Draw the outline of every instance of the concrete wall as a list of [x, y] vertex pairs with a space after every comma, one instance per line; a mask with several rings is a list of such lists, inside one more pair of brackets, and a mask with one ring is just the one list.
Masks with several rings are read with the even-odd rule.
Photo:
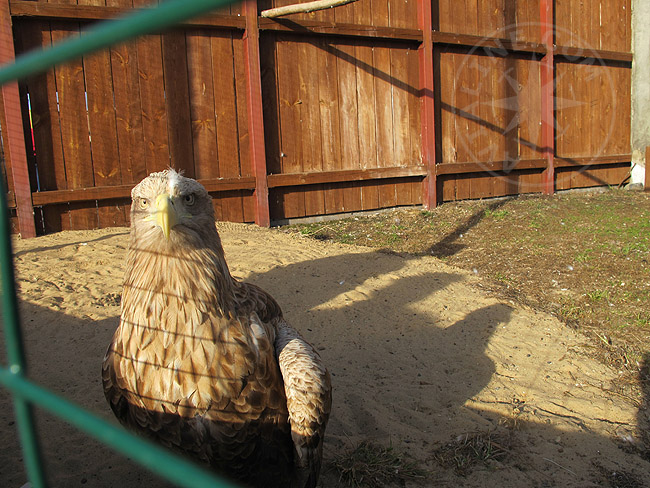
[[632, 49], [634, 53], [634, 58], [632, 72], [632, 101], [631, 126], [632, 162], [637, 165], [633, 170], [631, 183], [644, 183], [644, 170], [649, 162], [645, 162], [645, 148], [650, 145], [650, 0], [632, 0]]

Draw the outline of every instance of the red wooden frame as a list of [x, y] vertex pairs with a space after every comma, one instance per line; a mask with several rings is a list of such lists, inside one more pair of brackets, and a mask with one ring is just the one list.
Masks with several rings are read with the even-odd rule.
[[437, 203], [437, 187], [435, 141], [435, 132], [434, 77], [432, 12], [430, 0], [418, 0], [418, 22], [423, 34], [423, 40], [419, 50], [419, 61], [421, 98], [422, 102], [421, 122], [422, 158], [427, 171], [427, 174], [423, 181], [423, 204], [426, 209], [434, 208]]
[[255, 223], [260, 226], [270, 227], [270, 218], [266, 160], [265, 153], [262, 96], [260, 58], [259, 53], [259, 40], [258, 9], [256, 0], [244, 0], [243, 9], [246, 21], [246, 29], [243, 37], [246, 68], [246, 81], [248, 105], [248, 119], [252, 165], [256, 182], [254, 194], [255, 198]]
[[[3, 127], [5, 142], [5, 151], [7, 177], [12, 178], [13, 182], [19, 228], [20, 233], [23, 238], [35, 237], [36, 233], [26, 152], [18, 86], [17, 82], [11, 82], [2, 86], [1, 90], [3, 101], [5, 121], [7, 127]], [[12, 23], [8, 0], [0, 0], [0, 64], [11, 63], [15, 58], [15, 50], [13, 40]]]

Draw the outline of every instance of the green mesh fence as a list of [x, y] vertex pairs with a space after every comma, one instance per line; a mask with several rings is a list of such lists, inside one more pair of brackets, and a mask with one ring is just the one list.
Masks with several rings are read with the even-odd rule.
[[[183, 487], [233, 487], [236, 486], [183, 459], [175, 456], [160, 447], [133, 435], [116, 425], [104, 421], [91, 413], [26, 379], [25, 365], [15, 285], [8, 206], [4, 181], [0, 177], [0, 253], [2, 304], [2, 315], [6, 344], [8, 365], [0, 367], [0, 384], [9, 389], [13, 397], [17, 425], [19, 432], [27, 474], [33, 488], [47, 487], [31, 411], [32, 405], [45, 409], [158, 474]], [[121, 19], [103, 22], [85, 32], [82, 36], [62, 42], [48, 49], [27, 54], [16, 59], [13, 64], [0, 68], [0, 85], [40, 72], [57, 64], [134, 37], [159, 30], [231, 3], [234, 0], [170, 0], [153, 9], [142, 10]]]

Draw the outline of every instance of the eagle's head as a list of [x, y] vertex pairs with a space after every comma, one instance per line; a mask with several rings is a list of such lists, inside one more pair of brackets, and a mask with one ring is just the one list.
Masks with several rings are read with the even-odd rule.
[[166, 241], [185, 240], [204, 235], [207, 229], [215, 229], [214, 213], [210, 197], [205, 188], [195, 180], [183, 176], [172, 169], [150, 174], [132, 189], [131, 226], [138, 235]]

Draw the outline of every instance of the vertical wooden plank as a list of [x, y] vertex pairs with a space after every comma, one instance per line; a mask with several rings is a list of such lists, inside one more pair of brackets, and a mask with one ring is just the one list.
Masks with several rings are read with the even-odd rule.
[[251, 164], [256, 181], [255, 197], [256, 201], [256, 216], [255, 220], [258, 225], [266, 227], [270, 226], [270, 214], [269, 210], [267, 173], [265, 156], [263, 114], [259, 49], [260, 36], [257, 21], [257, 0], [246, 0], [243, 9], [246, 19], [246, 30], [243, 41], [245, 64], [245, 76], [247, 89], [249, 142], [251, 158]]
[[[299, 84], [299, 96], [302, 101], [300, 138], [303, 148], [302, 172], [310, 173], [322, 172], [322, 157], [319, 96], [319, 83], [316, 60], [317, 56], [316, 49], [307, 38], [297, 43], [298, 55], [298, 62], [297, 73]], [[324, 195], [313, 187], [305, 191], [305, 215], [322, 215], [325, 209]]]
[[[377, 150], [376, 127], [374, 72], [372, 47], [366, 43], [358, 43], [355, 47], [357, 66], [357, 90], [358, 106], [359, 140], [360, 160], [362, 169], [377, 167]], [[362, 191], [362, 206], [363, 210], [379, 208], [379, 197], [377, 188], [371, 184], [365, 183], [361, 185]]]
[[[91, 150], [90, 145], [86, 95], [84, 87], [84, 73], [82, 61], [78, 59], [54, 67], [55, 73], [61, 129], [61, 136], [66, 173], [67, 187], [74, 189], [94, 186], [94, 180]], [[96, 208], [89, 208], [89, 202], [70, 203], [70, 229], [91, 229], [98, 227], [98, 217]], [[52, 22], [52, 42], [56, 43], [71, 36], [79, 36], [79, 28], [78, 23]]]
[[[14, 81], [3, 85], [0, 94], [2, 98], [2, 130], [5, 146], [5, 169], [7, 178], [11, 180], [16, 202], [19, 230], [22, 237], [27, 238], [35, 237], [36, 233], [26, 152], [18, 84]], [[5, 64], [13, 61], [15, 57], [11, 19], [8, 2], [2, 1], [0, 5], [0, 63]], [[0, 197], [5, 198], [5, 194]]]
[[167, 127], [167, 114], [165, 104], [165, 91], [164, 87], [161, 38], [158, 34], [140, 37], [137, 42], [137, 56], [139, 75], [139, 85], [141, 101], [142, 121], [145, 144], [145, 162], [146, 172], [150, 173], [166, 169], [170, 164]]
[[[88, 109], [88, 116], [95, 186], [105, 186], [120, 185], [122, 181], [121, 168], [118, 147], [116, 117], [111, 60], [111, 53], [109, 48], [86, 56], [83, 61]], [[125, 208], [117, 201], [98, 201], [98, 224], [100, 228], [126, 225]], [[93, 5], [102, 6], [106, 4], [104, 0], [79, 0], [79, 5]]]
[[[442, 164], [456, 161], [455, 126], [456, 96], [457, 90], [456, 86], [455, 67], [455, 54], [447, 48], [440, 48], [440, 96], [441, 146]], [[427, 144], [425, 140], [425, 136], [426, 132], [423, 132], [423, 137], [422, 141], [423, 149], [423, 161], [426, 165], [427, 157]], [[426, 113], [423, 105], [422, 112], [422, 124], [425, 124]], [[425, 86], [422, 82], [421, 86]]]
[[[373, 62], [375, 73], [374, 81], [375, 103], [375, 121], [377, 159], [376, 167], [388, 167], [396, 165], [396, 159], [394, 148], [396, 128], [393, 124], [394, 103], [393, 94], [393, 82], [390, 47], [388, 43], [374, 43], [373, 50]], [[378, 203], [380, 207], [391, 207], [396, 205], [396, 189], [394, 183], [385, 181], [378, 184]]]
[[[210, 66], [213, 89], [212, 97], [213, 119], [216, 115], [214, 139], [209, 143], [211, 150], [215, 151], [218, 159], [209, 165], [206, 161], [201, 163], [201, 172], [212, 177], [235, 177], [241, 175], [241, 164], [239, 150], [240, 146], [239, 127], [241, 123], [245, 123], [247, 119], [240, 121], [238, 115], [237, 80], [236, 82], [235, 63], [243, 64], [241, 59], [234, 58], [234, 41], [231, 33], [214, 33], [209, 36], [210, 46], [201, 45], [202, 53], [211, 52]], [[248, 149], [248, 139], [244, 144]], [[230, 202], [226, 206], [234, 205], [234, 202]], [[218, 196], [225, 199], [224, 195]], [[251, 152], [247, 150], [247, 156]]]
[[[357, 85], [356, 68], [354, 57], [354, 45], [350, 43], [336, 44], [336, 66], [338, 77], [339, 111], [339, 139], [341, 143], [341, 169], [360, 169], [360, 143], [358, 125]], [[343, 202], [343, 211], [349, 212], [361, 209], [361, 191], [357, 184], [342, 184]]]
[[195, 173], [193, 154], [189, 97], [187, 58], [187, 48], [184, 30], [173, 30], [162, 35], [162, 55], [164, 75], [165, 101], [166, 105], [170, 161], [172, 166], [184, 172], [185, 176], [194, 177]]
[[253, 157], [251, 146], [250, 132], [251, 122], [249, 116], [249, 108], [247, 84], [246, 63], [240, 60], [245, 60], [245, 44], [243, 38], [243, 33], [232, 32], [233, 69], [234, 73], [237, 121], [238, 147], [238, 152], [239, 158], [238, 165], [241, 176], [254, 176]]
[[[219, 174], [219, 167], [218, 163], [221, 155], [217, 148], [217, 138], [215, 96], [215, 89], [213, 81], [213, 58], [212, 47], [213, 37], [210, 31], [206, 29], [199, 29], [186, 31], [188, 80], [191, 129], [193, 145], [194, 173], [196, 178], [217, 178]], [[218, 86], [217, 93], [223, 93], [220, 103], [226, 104], [234, 98], [221, 91], [222, 87]], [[228, 63], [219, 64], [219, 71], [227, 71]], [[232, 91], [232, 77], [230, 85]]]
[[[135, 40], [111, 47], [111, 61], [113, 93], [116, 117], [116, 129], [118, 145], [119, 161], [123, 183], [135, 183], [147, 176], [147, 170], [145, 162], [145, 145], [141, 104], [137, 52], [137, 46]], [[120, 6], [121, 1], [117, 1], [109, 6]]]
[[[409, 91], [413, 89], [409, 84], [409, 57], [410, 49], [390, 47], [391, 76], [393, 81], [391, 85], [393, 102], [393, 108], [392, 112], [393, 142], [394, 153], [392, 166], [415, 166], [417, 161], [412, 157], [410, 116]], [[411, 201], [411, 183], [406, 183], [395, 186], [396, 202]]]
[[[277, 35], [274, 33], [266, 33], [261, 36], [260, 50], [262, 77], [262, 84], [264, 109], [265, 144], [266, 152], [267, 170], [268, 174], [274, 174], [281, 173], [281, 160], [279, 116], [279, 106], [276, 49]], [[271, 215], [272, 221], [275, 217]]]
[[[342, 169], [341, 152], [341, 139], [339, 129], [340, 124], [338, 86], [338, 73], [336, 59], [329, 49], [329, 41], [326, 39], [314, 40], [317, 49], [316, 56], [319, 82], [318, 87], [322, 151], [323, 162], [322, 167], [324, 171], [333, 171]], [[336, 185], [330, 185], [325, 187], [324, 195], [325, 199], [325, 213], [330, 214], [344, 212], [344, 199], [342, 190]]]
[[[55, 77], [53, 68], [40, 74], [29, 77], [25, 81], [30, 98], [35, 149], [37, 156], [40, 191], [66, 189], [67, 185], [61, 140], [60, 124], [58, 112]], [[51, 45], [51, 34], [48, 22], [32, 21], [21, 26], [20, 30], [16, 33], [21, 39], [21, 46], [25, 51]], [[64, 205], [49, 205], [42, 208], [44, 233], [57, 232], [69, 227], [70, 220], [68, 204]]]
[[540, 0], [540, 15], [541, 39], [545, 46], [547, 51], [541, 62], [541, 112], [542, 132], [541, 136], [544, 156], [547, 162], [547, 166], [544, 176], [544, 194], [552, 194], [554, 191], [554, 155], [555, 151], [554, 132], [554, 117], [553, 94], [555, 76], [554, 72], [553, 15], [553, 4], [551, 0]]
[[[303, 148], [300, 139], [302, 103], [299, 97], [300, 90], [295, 73], [296, 68], [295, 63], [298, 58], [298, 51], [294, 41], [278, 38], [277, 48], [278, 80], [278, 90], [280, 113], [280, 135], [282, 170], [282, 174], [297, 173], [302, 170]], [[305, 201], [304, 194], [286, 189], [276, 189], [280, 204], [279, 208], [283, 209], [284, 214], [278, 216], [278, 218], [288, 218], [288, 215], [297, 216], [305, 216]]]

